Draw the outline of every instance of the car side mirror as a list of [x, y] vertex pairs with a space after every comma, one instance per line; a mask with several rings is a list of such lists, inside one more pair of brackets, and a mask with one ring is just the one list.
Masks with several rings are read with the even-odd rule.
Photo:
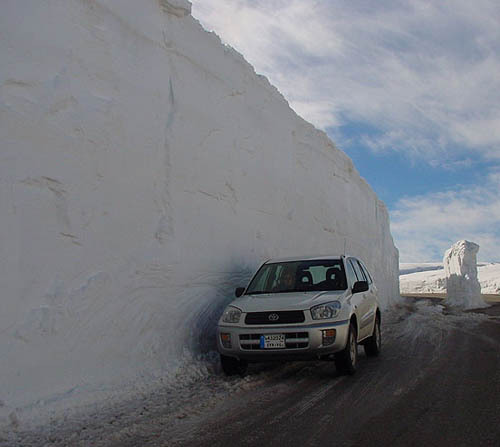
[[245, 290], [245, 288], [243, 287], [239, 287], [237, 288], [236, 288], [235, 292], [235, 296], [238, 297], [242, 296]]
[[353, 294], [367, 291], [369, 288], [367, 281], [359, 281], [355, 282], [352, 288], [352, 292]]

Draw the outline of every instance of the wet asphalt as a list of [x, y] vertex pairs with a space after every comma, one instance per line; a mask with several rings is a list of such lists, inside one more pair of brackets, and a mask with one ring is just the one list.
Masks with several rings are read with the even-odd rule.
[[407, 298], [408, 308], [383, 325], [383, 351], [379, 358], [367, 358], [360, 349], [359, 368], [355, 376], [337, 376], [333, 363], [319, 362], [311, 364], [297, 363], [280, 370], [256, 389], [231, 397], [199, 426], [168, 441], [163, 445], [188, 446], [472, 446], [500, 446], [500, 304], [483, 310], [470, 312], [433, 313], [435, 304], [429, 303], [422, 315]]

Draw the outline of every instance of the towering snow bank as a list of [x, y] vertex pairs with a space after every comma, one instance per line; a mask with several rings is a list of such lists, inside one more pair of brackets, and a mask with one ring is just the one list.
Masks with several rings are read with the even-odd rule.
[[446, 251], [443, 260], [444, 268], [446, 277], [447, 297], [447, 302], [452, 305], [467, 308], [482, 307], [486, 305], [481, 298], [481, 287], [477, 277], [477, 253], [479, 250], [479, 245], [468, 241], [462, 240], [455, 243], [450, 249]]
[[0, 124], [1, 152], [0, 175], [0, 288], [2, 295], [0, 318], [0, 414], [7, 414], [14, 408], [131, 384], [142, 384], [159, 377], [175, 380], [176, 367], [202, 352], [213, 348], [213, 327], [225, 303], [232, 298], [234, 287], [245, 283], [259, 263], [270, 257], [306, 253], [342, 253], [344, 249], [365, 260], [377, 283], [385, 306], [398, 295], [398, 255], [390, 235], [387, 209], [356, 171], [350, 159], [322, 133], [296, 115], [276, 89], [233, 50], [222, 45], [216, 35], [205, 32], [189, 14], [189, 2], [177, 0], [63, 0], [20, 2], [12, 0], [2, 3], [0, 51]]

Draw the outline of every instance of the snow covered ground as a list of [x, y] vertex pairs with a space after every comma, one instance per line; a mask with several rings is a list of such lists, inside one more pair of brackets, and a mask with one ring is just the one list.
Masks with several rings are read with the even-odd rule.
[[178, 386], [203, 373], [214, 346], [214, 325], [236, 286], [243, 285], [261, 262], [270, 257], [299, 254], [348, 252], [363, 259], [373, 274], [386, 308], [398, 298], [398, 253], [391, 236], [387, 209], [357, 172], [351, 160], [322, 133], [296, 115], [279, 92], [232, 49], [223, 45], [215, 34], [206, 32], [190, 14], [190, 3], [185, 0], [50, 0], [2, 1], [0, 57], [4, 63], [0, 72], [0, 291], [0, 425], [22, 430], [31, 417], [47, 417], [62, 409], [140, 394], [166, 382]]
[[[446, 293], [446, 284], [444, 268], [442, 263], [400, 263], [400, 288], [401, 294], [424, 293], [434, 293], [441, 294]], [[481, 287], [481, 294], [500, 294], [500, 263], [484, 263], [478, 262], [478, 277]]]

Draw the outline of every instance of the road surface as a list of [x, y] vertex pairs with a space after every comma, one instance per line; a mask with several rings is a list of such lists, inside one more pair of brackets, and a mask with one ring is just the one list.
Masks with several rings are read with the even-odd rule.
[[361, 356], [358, 373], [353, 377], [334, 377], [333, 364], [319, 363], [305, 370], [298, 367], [282, 377], [276, 377], [258, 389], [239, 397], [241, 404], [235, 403], [224, 412], [208, 421], [186, 439], [180, 439], [173, 445], [202, 446], [356, 446], [360, 445], [379, 446], [500, 446], [500, 310], [498, 305], [483, 311], [483, 319], [469, 313], [461, 314], [432, 313], [435, 306], [419, 314], [402, 316], [386, 325], [383, 355], [376, 359]]
[[168, 387], [121, 404], [98, 409], [83, 416], [65, 417], [31, 430], [19, 429], [0, 441], [0, 446], [83, 446], [150, 447], [299, 446], [500, 446], [500, 305], [473, 312], [452, 311], [436, 301], [407, 299], [400, 306], [382, 315], [383, 350], [380, 358], [367, 358], [361, 350], [357, 374], [353, 377], [337, 376], [333, 362], [299, 362], [282, 365], [252, 365], [246, 377], [225, 378], [220, 371], [210, 372], [191, 382], [180, 381], [174, 389]]

